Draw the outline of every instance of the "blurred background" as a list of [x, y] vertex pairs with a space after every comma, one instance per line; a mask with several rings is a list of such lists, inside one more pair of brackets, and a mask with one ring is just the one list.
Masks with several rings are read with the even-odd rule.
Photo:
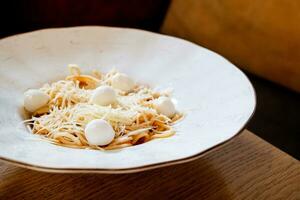
[[18, 1], [6, 1], [1, 3], [0, 12], [1, 25], [0, 38], [20, 33], [46, 28], [92, 25], [112, 26], [137, 28], [179, 37], [193, 42], [217, 52], [227, 58], [245, 72], [253, 84], [257, 94], [257, 107], [255, 115], [248, 125], [248, 129], [269, 142], [300, 160], [300, 94], [300, 1], [290, 0], [242, 0], [175, 0], [171, 1], [165, 0], [129, 0], [125, 1], [117, 0], [88, 0], [84, 1], [64, 0], [20, 0]]

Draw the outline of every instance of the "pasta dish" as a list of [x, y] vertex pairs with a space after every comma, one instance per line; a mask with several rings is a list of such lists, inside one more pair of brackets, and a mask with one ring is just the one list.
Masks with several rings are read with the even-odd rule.
[[156, 138], [164, 138], [172, 136], [175, 132], [173, 126], [175, 122], [182, 118], [182, 114], [177, 111], [173, 102], [169, 91], [158, 91], [144, 85], [137, 84], [128, 76], [113, 69], [107, 73], [102, 73], [98, 71], [93, 71], [90, 75], [82, 74], [80, 68], [76, 65], [69, 65], [70, 75], [63, 80], [44, 85], [38, 89], [30, 89], [24, 93], [24, 108], [30, 114], [30, 118], [25, 121], [33, 134], [39, 134], [52, 143], [63, 146], [77, 148], [87, 148], [103, 150], [117, 149], [145, 143]]

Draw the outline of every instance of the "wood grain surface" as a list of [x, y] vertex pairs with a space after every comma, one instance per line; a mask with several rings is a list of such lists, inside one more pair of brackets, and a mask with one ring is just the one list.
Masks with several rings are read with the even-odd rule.
[[244, 132], [229, 142], [216, 149], [211, 151], [198, 160], [189, 163], [143, 172], [132, 174], [111, 175], [93, 174], [55, 174], [33, 171], [17, 167], [0, 162], [0, 199], [151, 199], [155, 198], [162, 199], [286, 199], [300, 199], [300, 163], [296, 160], [248, 131]]
[[173, 0], [169, 9], [162, 28], [162, 32], [168, 34], [184, 38], [190, 40], [215, 51], [221, 54], [229, 59], [240, 67], [250, 72], [273, 81], [279, 83], [296, 91], [300, 92], [300, 10], [300, 1], [290, 0], [223, 0]]

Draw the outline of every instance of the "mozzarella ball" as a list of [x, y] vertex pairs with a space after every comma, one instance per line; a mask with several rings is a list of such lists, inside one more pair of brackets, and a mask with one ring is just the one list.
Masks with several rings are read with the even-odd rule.
[[112, 77], [112, 82], [111, 80], [112, 87], [113, 87], [120, 90], [127, 92], [133, 89], [135, 85], [134, 81], [131, 78], [124, 74], [119, 73], [117, 74], [116, 75]]
[[30, 89], [24, 93], [24, 105], [25, 109], [31, 112], [33, 112], [42, 107], [46, 105], [48, 102], [50, 98], [47, 94], [39, 90], [35, 89]]
[[113, 88], [109, 86], [101, 86], [97, 88], [93, 91], [93, 93], [91, 97], [91, 102], [98, 105], [105, 106], [109, 105], [115, 102], [117, 98], [116, 95], [116, 94]]
[[91, 120], [86, 126], [85, 131], [85, 136], [89, 144], [93, 145], [97, 145], [101, 146], [109, 144], [114, 139], [115, 133], [111, 125], [106, 121], [102, 119]]
[[176, 112], [175, 106], [174, 105], [171, 99], [167, 97], [160, 97], [155, 101], [154, 106], [155, 108], [159, 114], [162, 114], [170, 118], [174, 116]]

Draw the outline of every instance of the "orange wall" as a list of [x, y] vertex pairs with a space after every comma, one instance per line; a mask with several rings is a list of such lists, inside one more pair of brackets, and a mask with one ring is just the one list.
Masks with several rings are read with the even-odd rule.
[[173, 0], [161, 31], [165, 33], [188, 39], [215, 51], [218, 52], [242, 68], [250, 72], [273, 81], [297, 91], [300, 92], [300, 1], [292, 0], [207, 0]]

